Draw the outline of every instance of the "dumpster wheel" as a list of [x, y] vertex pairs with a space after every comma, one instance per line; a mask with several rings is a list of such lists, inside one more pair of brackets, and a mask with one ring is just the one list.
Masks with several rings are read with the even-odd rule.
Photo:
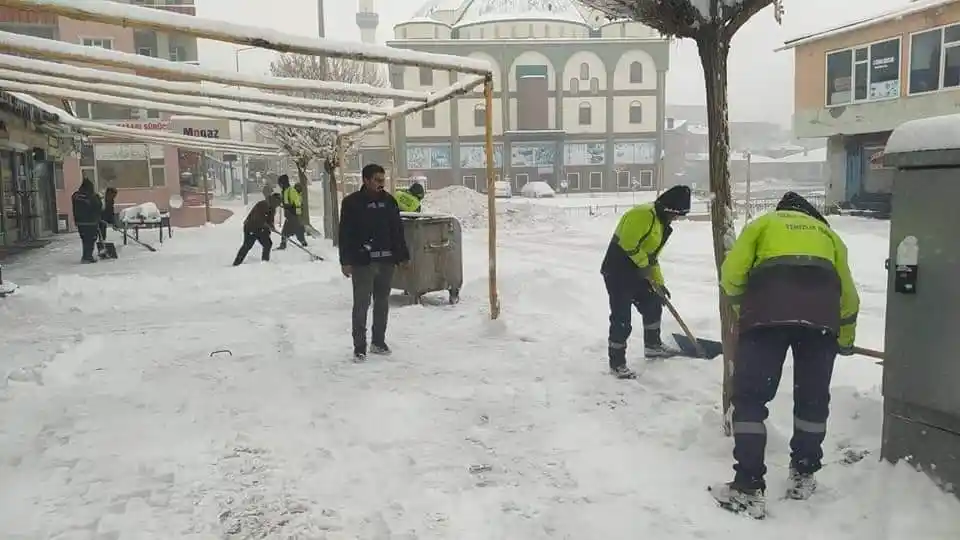
[[455, 304], [459, 303], [460, 299], [460, 292], [459, 288], [450, 288], [449, 291], [449, 304]]

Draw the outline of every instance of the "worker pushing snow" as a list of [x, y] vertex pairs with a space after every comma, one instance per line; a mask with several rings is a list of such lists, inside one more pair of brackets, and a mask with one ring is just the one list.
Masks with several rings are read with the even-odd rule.
[[806, 500], [816, 489], [815, 473], [820, 469], [829, 410], [830, 384], [836, 354], [852, 355], [860, 300], [850, 271], [846, 245], [819, 212], [802, 196], [788, 191], [774, 210], [752, 221], [743, 230], [721, 267], [721, 289], [737, 307], [739, 336], [733, 374], [732, 413], [734, 441], [735, 477], [733, 482], [711, 486], [710, 491], [721, 507], [757, 518], [765, 517], [765, 461], [767, 404], [775, 397], [788, 348], [792, 350], [794, 362], [794, 428], [791, 442], [790, 481], [787, 498]]
[[671, 223], [677, 218], [690, 212], [691, 192], [690, 187], [681, 185], [669, 188], [653, 202], [633, 207], [622, 216], [613, 235], [601, 267], [601, 271], [609, 297], [610, 317], [608, 352], [610, 371], [620, 379], [633, 379], [636, 375], [626, 364], [627, 343], [632, 331], [632, 307], [636, 308], [643, 318], [645, 357], [650, 358], [670, 356], [676, 353], [664, 347], [661, 337], [661, 323], [664, 297], [669, 298], [658, 258], [673, 231]]
[[414, 182], [409, 188], [398, 190], [394, 195], [401, 212], [422, 212], [422, 207], [421, 202], [425, 195], [424, 187], [418, 182]]
[[290, 236], [295, 236], [302, 246], [306, 247], [305, 229], [302, 219], [303, 210], [302, 203], [302, 197], [300, 191], [291, 186], [288, 175], [285, 174], [278, 177], [277, 183], [281, 190], [282, 204], [284, 212], [284, 222], [281, 232], [281, 242], [277, 249], [282, 250], [286, 249], [287, 245], [287, 238]]

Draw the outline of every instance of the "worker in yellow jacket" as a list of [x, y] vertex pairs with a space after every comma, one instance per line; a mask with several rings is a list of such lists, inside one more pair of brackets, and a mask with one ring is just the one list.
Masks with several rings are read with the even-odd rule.
[[421, 202], [425, 195], [424, 187], [419, 182], [415, 182], [408, 188], [399, 190], [393, 195], [399, 207], [401, 212], [421, 212], [422, 208]]
[[302, 246], [306, 246], [305, 229], [302, 219], [303, 212], [302, 199], [301, 195], [297, 188], [291, 186], [288, 175], [285, 174], [278, 177], [277, 182], [281, 190], [282, 205], [284, 210], [284, 222], [281, 231], [281, 242], [277, 249], [281, 250], [286, 249], [288, 236], [295, 236]]
[[816, 489], [814, 474], [822, 467], [822, 448], [829, 411], [830, 383], [836, 354], [852, 354], [860, 300], [850, 271], [846, 245], [816, 208], [800, 195], [788, 191], [774, 210], [752, 221], [743, 230], [721, 267], [721, 291], [732, 301], [739, 314], [739, 335], [733, 373], [732, 414], [734, 441], [735, 477], [733, 482], [711, 486], [711, 492], [723, 508], [761, 518], [765, 515], [765, 462], [767, 403], [775, 398], [788, 348], [792, 351], [794, 370], [794, 427], [791, 442], [790, 481], [786, 497], [806, 500]]
[[611, 373], [622, 379], [635, 379], [635, 374], [626, 364], [627, 342], [632, 332], [632, 307], [636, 308], [643, 318], [645, 358], [669, 356], [676, 353], [664, 347], [661, 338], [661, 327], [663, 296], [669, 297], [658, 259], [659, 255], [672, 233], [672, 222], [678, 217], [688, 213], [691, 205], [691, 189], [681, 185], [669, 188], [654, 202], [633, 207], [621, 217], [607, 250], [601, 269], [609, 299], [610, 311], [608, 343], [608, 356]]

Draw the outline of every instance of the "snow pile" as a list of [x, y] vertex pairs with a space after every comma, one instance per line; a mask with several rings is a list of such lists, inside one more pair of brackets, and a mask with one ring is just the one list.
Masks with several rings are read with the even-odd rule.
[[[458, 218], [464, 228], [473, 229], [486, 227], [488, 223], [488, 211], [487, 196], [465, 186], [451, 186], [437, 190], [428, 192], [423, 201], [424, 212], [449, 214]], [[498, 226], [513, 228], [544, 224], [561, 225], [566, 222], [564, 213], [559, 209], [540, 205], [520, 204], [498, 201], [497, 206], [497, 220]]]
[[157, 205], [151, 202], [143, 203], [142, 204], [127, 208], [121, 211], [120, 216], [121, 221], [126, 223], [141, 222], [159, 222], [161, 219], [161, 213]]

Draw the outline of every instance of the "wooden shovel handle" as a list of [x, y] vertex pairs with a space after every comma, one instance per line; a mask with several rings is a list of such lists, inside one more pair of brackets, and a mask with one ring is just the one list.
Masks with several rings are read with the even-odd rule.
[[663, 303], [668, 309], [685, 334], [691, 341], [698, 355], [702, 358], [706, 358], [706, 354], [699, 342], [685, 323], [678, 312], [663, 292], [659, 286], [651, 282], [652, 287]]
[[853, 353], [868, 357], [873, 358], [880, 360], [884, 360], [885, 356], [884, 352], [855, 346], [852, 349]]

